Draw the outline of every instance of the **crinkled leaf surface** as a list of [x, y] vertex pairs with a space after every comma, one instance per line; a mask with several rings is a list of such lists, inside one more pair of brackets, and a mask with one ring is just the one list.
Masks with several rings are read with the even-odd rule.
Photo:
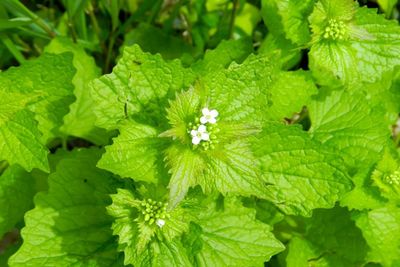
[[357, 226], [360, 228], [369, 246], [368, 260], [380, 263], [384, 266], [396, 266], [400, 261], [400, 208], [393, 206], [386, 206], [363, 213], [355, 217]]
[[71, 56], [67, 54], [58, 55], [44, 54], [36, 60], [26, 61], [22, 66], [11, 68], [0, 74], [0, 94], [1, 98], [0, 102], [1, 106], [0, 111], [0, 133], [5, 141], [0, 144], [0, 157], [7, 160], [12, 164], [18, 163], [28, 171], [37, 168], [48, 171], [47, 154], [47, 149], [42, 145], [52, 137], [60, 135], [58, 129], [62, 124], [62, 118], [68, 111], [68, 105], [73, 101], [72, 90], [72, 85], [71, 81], [75, 71], [71, 63]]
[[[257, 52], [261, 54], [264, 54], [274, 59], [279, 59], [280, 64], [282, 65], [282, 69], [286, 70], [291, 69], [297, 65], [301, 59], [301, 50], [297, 49], [296, 45], [292, 44], [283, 34], [275, 34], [270, 33], [266, 37], [261, 44]], [[276, 56], [278, 53], [279, 57]]]
[[300, 112], [303, 106], [308, 105], [311, 99], [311, 96], [317, 93], [317, 89], [308, 72], [303, 71], [279, 72], [275, 81], [269, 89], [270, 100], [269, 101], [269, 107], [267, 113], [268, 117], [273, 120], [281, 120], [284, 118], [291, 118], [294, 112]]
[[251, 55], [241, 64], [232, 63], [228, 69], [215, 73], [210, 73], [202, 79], [208, 99], [208, 104], [211, 108], [215, 108], [220, 111], [220, 119], [226, 121], [236, 121], [247, 124], [254, 125], [258, 125], [267, 120], [281, 120], [286, 116], [290, 116], [295, 112], [299, 112], [302, 106], [308, 103], [311, 95], [316, 94], [316, 87], [306, 73], [301, 71], [293, 72], [284, 72], [279, 70], [279, 66], [274, 62], [275, 58], [271, 58], [266, 55]]
[[224, 153], [217, 151], [211, 153], [207, 167], [204, 171], [204, 177], [199, 177], [199, 183], [206, 192], [210, 192], [215, 188], [223, 194], [234, 193], [245, 196], [255, 195], [261, 198], [265, 198], [265, 186], [262, 179], [260, 171], [260, 166], [258, 160], [252, 153], [250, 143], [246, 140], [241, 140], [232, 142], [224, 147]]
[[329, 147], [321, 145], [320, 143], [313, 140], [303, 131], [298, 126], [288, 126], [277, 124], [268, 124], [254, 142], [253, 146], [256, 156], [260, 158], [263, 175], [267, 185], [269, 198], [281, 209], [288, 214], [297, 214], [310, 216], [312, 209], [326, 207], [324, 208], [332, 207], [352, 186], [346, 171], [343, 167], [343, 162]]
[[106, 207], [110, 202], [109, 194], [114, 191], [113, 179], [111, 175], [94, 167], [101, 153], [99, 149], [84, 149], [79, 152], [76, 157], [63, 160], [58, 164], [56, 172], [49, 176], [49, 193], [39, 193], [35, 198], [35, 208], [27, 213], [25, 217], [25, 226], [22, 231], [23, 244], [17, 252], [11, 257], [9, 262], [10, 266], [113, 266], [117, 264], [118, 256], [116, 251], [115, 240], [112, 235], [111, 228], [111, 217], [106, 214]]
[[135, 45], [130, 47], [126, 47], [122, 57], [111, 74], [107, 74], [93, 81], [91, 88], [92, 97], [95, 103], [94, 111], [97, 117], [96, 125], [106, 129], [116, 129], [121, 121], [127, 118], [132, 118], [151, 125], [156, 126], [162, 124], [160, 120], [165, 113], [168, 98], [172, 97], [176, 91], [187, 88], [194, 79], [194, 75], [190, 69], [182, 67], [180, 60], [175, 60], [168, 62], [164, 61], [159, 54], [155, 55], [142, 52], [139, 46]]
[[13, 228], [18, 222], [23, 220], [24, 213], [30, 209], [33, 205], [34, 187], [35, 182], [31, 175], [18, 165], [12, 165], [6, 169], [4, 173], [0, 177], [0, 236]]
[[58, 55], [50, 54], [45, 53], [37, 59], [26, 61], [22, 66], [9, 69], [1, 74], [1, 88], [10, 92], [34, 95], [38, 95], [37, 101], [29, 107], [35, 114], [35, 119], [39, 122], [38, 127], [43, 135], [41, 139], [45, 143], [51, 138], [60, 136], [59, 128], [63, 123], [63, 117], [68, 113], [69, 105], [74, 101], [72, 80], [75, 73], [75, 69], [72, 64], [72, 56], [69, 52]]
[[26, 103], [30, 98], [25, 95], [17, 93], [8, 93], [0, 90], [0, 102], [1, 106], [0, 111], [0, 133], [2, 142], [0, 144], [0, 158], [7, 161], [11, 164], [19, 164], [27, 170], [29, 171], [34, 168], [38, 168], [48, 172], [47, 151], [40, 139], [41, 135], [37, 128], [38, 126], [36, 121], [34, 118], [34, 113], [26, 109]]
[[309, 105], [309, 111], [312, 126], [310, 132], [313, 137], [325, 144], [332, 146], [344, 156], [348, 165], [352, 166], [356, 166], [362, 163], [369, 164], [378, 160], [381, 153], [390, 135], [389, 130], [385, 123], [383, 111], [379, 106], [370, 106], [363, 94], [350, 93], [343, 90], [330, 92], [329, 95], [323, 93]]
[[305, 45], [311, 40], [309, 26], [306, 18], [309, 16], [312, 11], [315, 0], [263, 0], [261, 12], [265, 23], [271, 32], [276, 35], [284, 34], [287, 39], [298, 45]]
[[296, 237], [290, 241], [286, 261], [288, 267], [305, 267], [311, 264], [318, 266], [358, 266], [364, 263], [368, 247], [360, 231], [351, 219], [350, 212], [343, 208], [338, 207], [328, 210], [316, 210], [311, 218], [305, 220], [307, 229], [304, 235]]
[[[313, 43], [309, 54], [310, 60], [310, 68], [317, 77], [322, 81], [326, 79], [326, 75], [339, 78], [345, 84], [356, 87], [359, 82], [373, 82], [379, 79], [383, 73], [392, 69], [396, 66], [400, 65], [400, 59], [398, 55], [400, 52], [400, 28], [397, 22], [393, 21], [387, 20], [381, 15], [376, 14], [376, 10], [364, 7], [355, 9], [354, 1], [348, 0], [327, 0], [317, 4], [314, 13], [311, 15], [310, 20], [314, 32]], [[324, 30], [330, 19], [336, 19], [345, 23], [348, 30], [348, 37], [341, 40], [332, 40], [323, 38]]]
[[241, 123], [256, 124], [260, 124], [265, 116], [264, 108], [266, 103], [268, 103], [268, 87], [279, 70], [272, 63], [267, 56], [259, 56], [251, 55], [241, 64], [232, 63], [228, 69], [214, 73], [214, 72], [209, 73], [202, 79], [205, 89], [205, 94], [208, 98], [208, 107], [217, 109], [220, 112], [219, 119], [226, 122], [235, 121], [240, 121]]
[[349, 192], [342, 198], [340, 202], [341, 206], [345, 206], [352, 210], [354, 209], [358, 210], [371, 209], [377, 208], [385, 204], [386, 200], [382, 196], [379, 190], [379, 188], [374, 185], [370, 177], [373, 172], [373, 168], [372, 167], [368, 168], [362, 169], [352, 176], [352, 180], [354, 184], [353, 190]]
[[198, 238], [202, 244], [201, 249], [195, 257], [196, 266], [262, 266], [264, 261], [268, 261], [270, 257], [282, 251], [284, 247], [274, 236], [271, 232], [271, 227], [268, 225], [255, 220], [255, 210], [242, 207], [240, 203], [232, 200], [227, 200], [223, 210], [216, 210], [214, 206], [209, 207], [207, 211], [199, 215], [199, 219], [198, 224], [201, 228], [201, 233]]
[[[169, 184], [170, 194], [169, 202], [172, 207], [176, 206], [186, 195], [190, 187], [192, 187], [199, 183], [198, 180], [200, 180], [199, 176], [201, 176], [203, 171], [206, 167], [206, 159], [200, 155], [196, 153], [191, 150], [181, 146], [171, 146], [166, 152], [167, 163], [170, 167], [171, 179]], [[211, 180], [207, 182], [212, 183]]]
[[93, 101], [91, 98], [88, 83], [92, 80], [100, 76], [100, 70], [96, 65], [94, 59], [85, 52], [84, 49], [73, 43], [70, 39], [59, 37], [52, 40], [52, 41], [46, 48], [47, 52], [58, 54], [65, 52], [73, 52], [73, 65], [76, 69], [76, 73], [72, 80], [74, 87], [74, 93], [76, 100], [70, 105], [68, 114], [64, 118], [64, 122], [61, 128], [61, 131], [66, 134], [78, 137], [84, 138], [97, 144], [102, 144], [108, 141], [107, 133], [103, 130], [94, 126], [95, 120], [96, 118], [93, 111]]
[[249, 54], [253, 52], [252, 42], [247, 38], [243, 38], [238, 40], [223, 40], [215, 49], [206, 51], [203, 59], [198, 61], [192, 65], [192, 69], [201, 76], [202, 75], [223, 69], [229, 66], [233, 62], [241, 63]]
[[157, 138], [158, 133], [156, 129], [148, 125], [138, 124], [131, 121], [126, 121], [120, 128], [120, 135], [113, 139], [113, 144], [106, 147], [106, 151], [103, 155], [97, 166], [100, 168], [108, 170], [123, 177], [129, 177], [139, 181], [156, 182], [159, 174], [158, 168], [162, 162], [162, 158], [160, 158], [160, 151], [163, 147], [163, 141]]
[[340, 91], [333, 91], [327, 94], [323, 93], [313, 101], [309, 106], [309, 111], [311, 122], [311, 128], [309, 132], [314, 138], [338, 151], [345, 160], [345, 165], [352, 169], [353, 180], [356, 186], [354, 190], [346, 196], [343, 204], [351, 208], [361, 209], [365, 207], [376, 207], [380, 202], [379, 192], [368, 184], [368, 178], [371, 170], [372, 164], [378, 160], [389, 139], [390, 134], [389, 128], [385, 122], [383, 109], [379, 106], [371, 105], [366, 100], [364, 95], [360, 93], [352, 93], [342, 90]]

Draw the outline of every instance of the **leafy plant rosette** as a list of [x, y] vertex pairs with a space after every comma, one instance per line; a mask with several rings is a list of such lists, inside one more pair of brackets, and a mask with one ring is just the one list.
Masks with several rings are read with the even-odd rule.
[[[128, 189], [120, 189], [113, 197], [113, 204], [107, 210], [117, 219], [113, 225], [114, 233], [119, 236], [120, 247], [125, 253], [125, 263], [140, 265], [151, 259], [167, 255], [158, 251], [169, 248], [171, 253], [178, 253], [180, 261], [199, 261], [229, 264], [248, 264], [279, 252], [283, 247], [271, 234], [259, 244], [270, 249], [244, 250], [253, 237], [245, 227], [242, 232], [237, 229], [240, 239], [231, 244], [241, 251], [236, 262], [214, 256], [208, 258], [203, 255], [207, 249], [219, 250], [218, 246], [209, 244], [204, 238], [199, 236], [198, 247], [186, 256], [180, 239], [192, 238], [193, 231], [206, 231], [201, 225], [201, 216], [193, 211], [208, 209], [198, 201], [197, 208], [186, 209], [188, 198], [197, 191], [197, 200], [218, 192], [227, 198], [227, 207], [233, 208], [229, 199], [235, 196], [264, 198], [282, 206], [289, 213], [301, 213], [308, 215], [313, 208], [333, 206], [335, 201], [351, 187], [339, 158], [334, 159], [321, 145], [313, 141], [296, 126], [287, 128], [276, 121], [299, 110], [317, 90], [306, 72], [285, 72], [274, 66], [269, 57], [250, 55], [242, 64], [232, 63], [227, 69], [223, 66], [215, 67], [211, 73], [199, 76], [196, 71], [182, 67], [178, 60], [166, 62], [159, 56], [143, 53], [138, 46], [125, 47], [124, 54], [113, 72], [93, 81], [91, 88], [93, 98], [96, 104], [94, 111], [98, 118], [97, 125], [119, 130], [120, 133], [107, 148], [97, 166], [126, 178], [130, 178], [147, 193], [138, 194]], [[296, 175], [291, 176], [284, 170], [269, 170], [271, 161], [280, 164], [295, 164], [298, 149], [309, 149], [308, 163], [297, 166], [297, 171], [304, 171], [304, 177], [313, 183], [303, 186]], [[270, 149], [282, 142], [280, 137], [292, 143], [293, 153]], [[300, 92], [297, 97], [287, 98], [281, 87], [289, 79], [295, 83], [284, 85]], [[276, 191], [278, 183], [277, 177], [287, 174], [288, 180], [296, 181], [290, 186]], [[248, 208], [242, 208], [238, 199], [236, 209], [242, 210], [248, 219], [256, 215]], [[241, 221], [225, 207], [222, 199], [221, 214], [228, 213], [236, 223]], [[265, 228], [261, 232], [268, 234], [268, 227], [261, 222], [249, 222], [249, 226]], [[320, 191], [308, 192], [314, 186], [321, 186]], [[333, 174], [332, 178], [321, 179], [317, 176]], [[221, 241], [227, 247], [233, 240]], [[293, 196], [291, 192], [300, 190], [300, 194]], [[297, 89], [299, 85], [303, 85], [301, 92]], [[265, 103], [270, 103], [269, 108], [265, 108]], [[332, 160], [322, 162], [325, 157]], [[149, 255], [144, 257], [144, 250]]]
[[[386, 20], [374, 10], [359, 6], [351, 0], [329, 1], [270, 0], [260, 3], [266, 26], [275, 28], [269, 32], [257, 54], [253, 54], [252, 46], [244, 39], [222, 42], [215, 50], [207, 51], [202, 59], [184, 67], [179, 59], [166, 60], [160, 55], [143, 52], [138, 45], [126, 46], [112, 73], [101, 76], [93, 60], [80, 46], [62, 38], [55, 38], [38, 59], [26, 61], [22, 66], [0, 73], [0, 133], [8, 142], [0, 145], [0, 170], [0, 235], [25, 221], [21, 233], [23, 242], [13, 247], [16, 251], [7, 262], [12, 266], [259, 266], [274, 257], [271, 264], [293, 266], [358, 266], [377, 263], [394, 267], [399, 263], [400, 231], [400, 169], [398, 150], [389, 133], [400, 111], [399, 79], [400, 29], [397, 22]], [[91, 148], [60, 149], [49, 153], [52, 142], [66, 142], [68, 136], [80, 137], [93, 143]], [[308, 56], [310, 70], [284, 71], [301, 57]], [[310, 48], [301, 55], [300, 49]]]

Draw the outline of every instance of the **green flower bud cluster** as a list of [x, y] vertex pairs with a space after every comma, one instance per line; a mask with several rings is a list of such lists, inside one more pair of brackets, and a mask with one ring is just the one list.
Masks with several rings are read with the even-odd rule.
[[150, 199], [147, 199], [142, 201], [140, 209], [141, 213], [142, 213], [143, 219], [146, 222], [150, 225], [157, 224], [160, 228], [164, 225], [165, 221], [166, 218], [167, 220], [170, 216], [167, 211], [167, 204], [162, 202], [158, 202], [154, 200]]
[[347, 31], [345, 23], [342, 21], [338, 21], [335, 19], [330, 19], [323, 35], [324, 38], [327, 39], [338, 40], [336, 39], [342, 40], [346, 37]]
[[193, 130], [194, 130], [198, 129], [201, 124], [200, 122], [200, 118], [198, 116], [197, 118], [196, 116], [195, 121], [194, 123], [190, 122], [188, 125], [187, 130], [188, 128], [187, 132], [190, 133], [192, 129]]
[[395, 171], [391, 174], [386, 176], [385, 179], [386, 182], [391, 185], [400, 185], [400, 171], [398, 170]]
[[217, 123], [214, 124], [207, 127], [207, 128], [210, 138], [208, 141], [204, 142], [201, 143], [202, 148], [206, 151], [210, 149], [214, 149], [216, 144], [220, 143], [219, 142], [217, 135], [220, 131], [219, 127], [218, 127]]

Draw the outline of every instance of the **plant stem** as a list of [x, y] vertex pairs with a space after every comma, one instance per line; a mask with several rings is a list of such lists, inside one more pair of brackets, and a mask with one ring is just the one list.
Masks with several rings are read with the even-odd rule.
[[10, 11], [16, 14], [21, 13], [27, 16], [38, 26], [43, 30], [52, 38], [56, 36], [55, 32], [51, 29], [49, 25], [48, 25], [38, 16], [26, 7], [20, 2], [17, 0], [2, 0], [2, 4], [7, 7]]
[[234, 26], [236, 14], [239, 2], [239, 0], [233, 0], [233, 5], [231, 15], [229, 26], [229, 39], [231, 39], [233, 35]]
[[107, 73], [109, 71], [109, 67], [111, 62], [111, 58], [116, 37], [117, 36], [115, 32], [113, 32], [112, 31], [111, 36], [108, 46], [106, 57], [104, 68], [104, 73]]
[[12, 54], [17, 61], [21, 64], [25, 62], [25, 58], [23, 55], [13, 42], [8, 36], [2, 36], [2, 38], [0, 38], [3, 43]]
[[101, 40], [101, 31], [99, 27], [97, 19], [94, 13], [94, 8], [91, 2], [89, 2], [87, 11], [91, 20], [92, 25], [95, 32], [99, 40], [99, 43]]

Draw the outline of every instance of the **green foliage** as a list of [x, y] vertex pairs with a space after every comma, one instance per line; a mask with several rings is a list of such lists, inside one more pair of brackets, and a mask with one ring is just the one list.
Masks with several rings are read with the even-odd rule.
[[322, 145], [312, 139], [298, 127], [292, 126], [285, 126], [277, 124], [268, 124], [253, 145], [257, 155], [260, 159], [264, 179], [268, 186], [268, 196], [280, 209], [289, 214], [293, 214], [310, 215], [312, 210], [316, 208], [328, 207], [332, 207], [337, 200], [352, 187], [350, 180], [343, 167], [343, 161], [327, 146]]
[[269, 266], [273, 267], [344, 266], [400, 266], [400, 56], [399, 4], [395, 1], [311, 0], [170, 1], [154, 0], [47, 1], [45, 5], [37, 1], [2, 0], [0, 4], [0, 181], [0, 266], [177, 266]]
[[60, 161], [55, 172], [49, 176], [49, 193], [39, 193], [35, 198], [35, 208], [27, 213], [25, 219], [26, 225], [22, 232], [23, 244], [16, 254], [12, 256], [9, 262], [11, 266], [65, 265], [112, 266], [118, 262], [118, 256], [111, 231], [111, 218], [107, 215], [105, 207], [110, 201], [109, 194], [113, 192], [115, 184], [111, 175], [96, 168], [95, 164], [101, 154], [101, 150], [96, 149], [82, 150], [72, 159], [65, 159]]
[[309, 266], [309, 264], [313, 264], [317, 266], [357, 266], [365, 263], [365, 258], [368, 249], [367, 244], [360, 231], [350, 217], [350, 213], [345, 209], [336, 207], [331, 210], [316, 210], [311, 218], [306, 219], [306, 227], [304, 236], [300, 237], [294, 237], [290, 242], [288, 248], [288, 254], [286, 260], [287, 266]]

